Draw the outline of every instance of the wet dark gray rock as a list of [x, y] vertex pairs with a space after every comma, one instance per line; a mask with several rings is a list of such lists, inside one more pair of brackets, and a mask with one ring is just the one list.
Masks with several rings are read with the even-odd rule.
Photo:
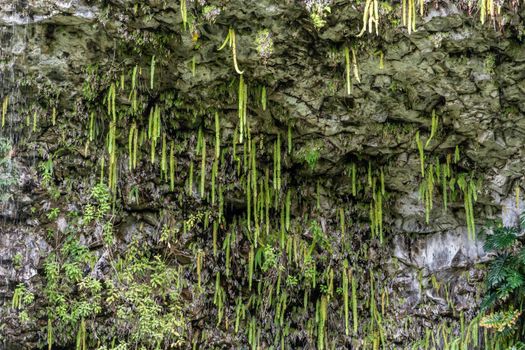
[[[55, 95], [64, 129], [50, 128], [14, 135], [22, 150], [12, 155], [19, 180], [8, 189], [11, 196], [0, 205], [0, 340], [30, 348], [36, 344], [34, 327], [20, 328], [9, 307], [14, 287], [22, 282], [32, 286], [41, 286], [42, 259], [51, 249], [46, 237], [48, 229], [66, 232], [70, 224], [66, 216], [60, 216], [56, 223], [46, 219], [44, 210], [63, 205], [65, 213], [79, 210], [98, 175], [96, 148], [84, 150], [86, 115], [81, 102], [85, 90], [87, 68], [96, 66], [114, 76], [121, 66], [126, 74], [137, 63], [146, 71], [158, 45], [152, 32], [163, 33], [167, 50], [159, 60], [158, 84], [163, 92], [175, 92], [180, 114], [220, 109], [224, 140], [230, 139], [238, 120], [236, 105], [227, 103], [222, 94], [236, 76], [229, 50], [216, 51], [232, 25], [236, 30], [238, 63], [251, 87], [267, 86], [269, 109], [264, 112], [256, 107], [257, 98], [250, 97], [249, 115], [253, 136], [270, 149], [275, 133], [281, 132], [284, 145], [289, 124], [293, 132], [293, 153], [284, 159], [283, 182], [302, 193], [313, 204], [318, 182], [321, 189], [319, 217], [323, 217], [323, 229], [338, 237], [337, 209], [344, 206], [353, 214], [356, 243], [368, 240], [368, 204], [352, 199], [348, 165], [355, 161], [364, 177], [369, 162], [385, 170], [387, 198], [384, 209], [387, 244], [376, 256], [393, 296], [399, 297], [387, 314], [393, 318], [415, 317], [407, 331], [389, 325], [389, 338], [402, 345], [417, 338], [421, 327], [430, 327], [452, 312], [447, 300], [431, 286], [432, 275], [441, 283], [450, 285], [456, 311], [465, 310], [471, 316], [476, 314], [481, 277], [478, 264], [488, 260], [480, 243], [468, 239], [462, 200], [455, 201], [445, 213], [437, 188], [430, 223], [425, 224], [425, 208], [418, 195], [420, 181], [418, 152], [414, 138], [419, 129], [424, 144], [429, 136], [433, 109], [439, 117], [439, 131], [426, 150], [427, 156], [443, 159], [459, 145], [461, 150], [461, 170], [474, 172], [483, 181], [476, 208], [478, 229], [488, 219], [501, 217], [506, 225], [515, 223], [518, 212], [513, 197], [516, 185], [523, 187], [525, 112], [525, 47], [512, 26], [499, 29], [481, 25], [453, 3], [440, 1], [437, 7], [431, 6], [424, 19], [418, 18], [418, 31], [410, 35], [385, 19], [379, 39], [368, 34], [359, 39], [355, 37], [361, 24], [361, 9], [350, 1], [334, 1], [325, 29], [315, 30], [301, 1], [221, 1], [221, 12], [212, 24], [200, 18], [201, 7], [189, 2], [197, 21], [196, 33], [182, 31], [179, 5], [148, 0], [153, 12], [133, 18], [130, 1], [0, 0], [0, 93], [16, 95], [11, 119], [24, 124], [26, 110], [35, 104], [48, 107], [48, 101], [34, 100], [35, 96]], [[156, 234], [162, 226], [160, 210], [170, 211], [180, 232], [185, 211], [207, 205], [193, 196], [181, 206], [175, 198], [165, 198], [156, 179], [159, 171], [146, 167], [132, 177], [122, 176], [122, 186], [129, 192], [134, 181], [142, 183], [143, 202], [135, 203], [126, 197], [117, 235], [123, 249], [139, 236], [148, 246], [157, 244]], [[56, 184], [71, 203], [51, 202], [38, 186], [42, 178], [36, 163], [57, 152]], [[353, 92], [348, 96], [345, 90], [345, 65], [342, 48], [349, 45], [355, 48], [360, 79], [359, 83], [352, 72]], [[265, 63], [258, 57], [255, 41], [258, 30], [270, 29], [275, 50]], [[175, 257], [187, 265], [189, 244], [196, 239], [189, 233], [180, 240], [188, 245], [174, 252]], [[107, 253], [101, 248], [93, 274], [102, 277], [107, 266]], [[185, 131], [198, 129], [198, 125], [186, 115], [171, 122]], [[237, 340], [230, 334], [210, 334], [210, 338], [234, 348]], [[298, 227], [310, 209], [298, 205], [292, 208]], [[244, 198], [226, 193], [231, 208], [245, 208]], [[313, 148], [319, 153], [317, 164], [311, 170], [305, 159]], [[508, 14], [512, 24], [523, 20], [523, 9]], [[102, 237], [100, 226], [84, 241], [94, 243]], [[203, 318], [203, 300], [197, 299], [194, 312]], [[66, 178], [76, 182], [69, 193]], [[17, 268], [13, 261], [18, 253], [22, 257]], [[193, 58], [196, 62], [195, 75], [190, 71]], [[379, 52], [384, 56], [384, 67], [380, 67]], [[60, 145], [72, 139], [67, 148]], [[469, 282], [464, 274], [475, 276]], [[210, 121], [207, 132], [214, 132]]]

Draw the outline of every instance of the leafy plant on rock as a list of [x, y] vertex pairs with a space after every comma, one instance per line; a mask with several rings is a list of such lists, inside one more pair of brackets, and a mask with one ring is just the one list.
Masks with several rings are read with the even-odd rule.
[[486, 280], [487, 292], [481, 306], [482, 312], [488, 312], [480, 321], [481, 326], [495, 331], [497, 340], [509, 348], [523, 346], [517, 339], [523, 339], [525, 334], [524, 321], [520, 317], [523, 312], [522, 306], [525, 300], [525, 212], [519, 216], [519, 223], [515, 226], [504, 226], [500, 223], [490, 225], [486, 231], [484, 249], [497, 255], [489, 265]]

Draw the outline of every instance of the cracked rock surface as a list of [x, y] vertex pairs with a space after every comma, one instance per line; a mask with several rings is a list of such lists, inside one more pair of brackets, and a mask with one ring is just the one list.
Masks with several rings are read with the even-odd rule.
[[[459, 4], [433, 0], [411, 35], [399, 25], [399, 6], [382, 16], [379, 36], [368, 34], [358, 38], [362, 20], [362, 6], [346, 0], [332, 0], [324, 27], [316, 30], [303, 1], [187, 1], [190, 23], [185, 31], [178, 1], [147, 0], [135, 11], [133, 1], [43, 0], [0, 0], [0, 98], [11, 96], [7, 121], [0, 134], [0, 143], [7, 139], [13, 147], [0, 165], [15, 180], [1, 186], [0, 225], [0, 349], [32, 349], [45, 346], [45, 320], [38, 295], [44, 282], [43, 261], [55, 249], [52, 232], [66, 232], [70, 222], [66, 213], [82, 209], [100, 173], [100, 157], [104, 157], [105, 135], [86, 145], [91, 107], [98, 104], [104, 112], [106, 88], [122, 74], [129, 78], [134, 66], [140, 67], [145, 107], [170, 99], [163, 125], [169, 138], [178, 141], [176, 191], [172, 191], [159, 178], [159, 169], [144, 160], [135, 172], [127, 171], [128, 124], [121, 122], [118, 193], [119, 211], [116, 229], [121, 252], [138, 236], [146, 249], [159, 250], [158, 233], [167, 216], [178, 223], [188, 219], [188, 212], [209, 212], [212, 219], [218, 208], [198, 195], [200, 157], [194, 151], [200, 127], [208, 140], [208, 152], [214, 150], [214, 112], [221, 115], [221, 146], [229, 152], [238, 126], [238, 79], [229, 45], [218, 51], [230, 28], [235, 29], [236, 57], [248, 89], [247, 116], [261, 178], [268, 167], [271, 179], [275, 141], [282, 140], [282, 186], [293, 193], [291, 233], [310, 242], [309, 222], [316, 219], [334, 249], [318, 251], [320, 273], [330, 266], [339, 272], [342, 259], [348, 259], [362, 277], [359, 319], [368, 320], [369, 274], [373, 270], [379, 292], [389, 294], [390, 304], [383, 315], [385, 333], [391, 348], [403, 348], [422, 337], [427, 327], [436, 327], [445, 320], [457, 325], [461, 311], [470, 319], [476, 315], [482, 291], [483, 263], [488, 260], [481, 243], [468, 237], [464, 202], [460, 190], [444, 209], [441, 187], [436, 186], [428, 224], [420, 189], [422, 181], [416, 133], [423, 143], [427, 169], [452, 159], [454, 171], [473, 177], [478, 182], [474, 214], [478, 232], [488, 219], [501, 218], [506, 225], [514, 223], [525, 202], [515, 203], [515, 188], [523, 188], [525, 124], [525, 47], [522, 40], [524, 8], [507, 9], [505, 26], [482, 25]], [[188, 291], [188, 339], [206, 334], [202, 348], [241, 348], [247, 344], [245, 333], [234, 334], [231, 326], [217, 326], [214, 298], [215, 273], [224, 269], [224, 257], [212, 258], [210, 229], [199, 226], [179, 237], [174, 264], [194, 266], [194, 245], [207, 252], [202, 279], [205, 291], [200, 297]], [[226, 302], [226, 318], [235, 323], [235, 298], [246, 290], [245, 267], [249, 246], [239, 233], [232, 257], [234, 274], [222, 282], [232, 299]], [[231, 156], [226, 156], [227, 167], [219, 170], [228, 220], [245, 211], [248, 205]], [[335, 349], [366, 347], [364, 329], [357, 335], [345, 336], [341, 297], [336, 296], [330, 305], [327, 332]], [[295, 310], [302, 308], [302, 289], [291, 292], [287, 316], [291, 323], [287, 345], [291, 348], [316, 348], [316, 342], [308, 337], [304, 315]], [[383, 220], [384, 242], [371, 235], [369, 213], [373, 199], [367, 183], [368, 170], [384, 177]], [[21, 282], [37, 293], [32, 322], [21, 323], [11, 305], [14, 289]], [[80, 237], [100, 258], [92, 272], [103, 280], [109, 252], [98, 242], [100, 231], [83, 232]], [[61, 195], [57, 200], [44, 190], [41, 164], [53, 158], [53, 182]], [[276, 334], [271, 325], [261, 328], [260, 347], [270, 348]], [[195, 187], [191, 195], [182, 196], [191, 164], [195, 163]], [[347, 93], [344, 47], [349, 48], [351, 92]], [[152, 55], [156, 58], [155, 90], [148, 90]], [[433, 278], [450, 287], [448, 299], [432, 283]], [[358, 195], [352, 195], [352, 164], [357, 168]], [[345, 213], [347, 245], [342, 242], [340, 208]], [[133, 186], [140, 188], [140, 202], [128, 199]], [[129, 94], [119, 94], [117, 104], [130, 107]], [[51, 208], [60, 208], [61, 215], [51, 220], [47, 214]], [[431, 138], [433, 112], [438, 120], [437, 133]], [[57, 126], [51, 124], [52, 107], [57, 111]], [[261, 94], [265, 87], [267, 109], [262, 109]], [[272, 41], [261, 49], [258, 36]], [[34, 111], [38, 111], [38, 127], [32, 128]], [[206, 15], [205, 7], [213, 5], [214, 13]]]

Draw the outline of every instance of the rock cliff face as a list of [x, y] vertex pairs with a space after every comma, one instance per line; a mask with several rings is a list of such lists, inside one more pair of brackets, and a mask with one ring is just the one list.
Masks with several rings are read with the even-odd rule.
[[[341, 1], [162, 1], [0, 0], [0, 96], [4, 104], [0, 137], [0, 348], [44, 348], [52, 329], [54, 346], [73, 347], [83, 326], [89, 349], [117, 344], [189, 348], [376, 348], [443, 347], [455, 339], [468, 340], [461, 328], [476, 316], [482, 292], [483, 264], [487, 259], [478, 235], [488, 219], [500, 218], [511, 224], [524, 205], [518, 190], [523, 187], [525, 117], [525, 46], [522, 41], [524, 9], [507, 1], [498, 15], [480, 24], [478, 7], [470, 8], [470, 2], [425, 1], [424, 15], [417, 14], [415, 33], [400, 25], [401, 5], [380, 3], [378, 35], [360, 32], [365, 2]], [[166, 323], [153, 326], [129, 294], [131, 282], [121, 284], [122, 257], [137, 249], [149, 257], [158, 256], [165, 268], [178, 276], [161, 283], [148, 274], [140, 283], [153, 286], [152, 303], [164, 308], [178, 304], [178, 320], [154, 316]], [[105, 195], [92, 190], [101, 182], [107, 186], [111, 210], [104, 209]], [[123, 294], [121, 302], [109, 301], [115, 288]], [[12, 300], [15, 295], [27, 296], [18, 306]], [[103, 287], [86, 287], [86, 279]], [[86, 304], [101, 306], [82, 311]], [[178, 328], [175, 335], [163, 328]], [[479, 348], [487, 346], [480, 335]]]

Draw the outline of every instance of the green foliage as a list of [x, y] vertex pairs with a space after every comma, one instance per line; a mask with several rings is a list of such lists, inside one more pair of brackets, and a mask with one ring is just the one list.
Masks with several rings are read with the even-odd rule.
[[[180, 291], [177, 286], [178, 272], [176, 268], [169, 266], [158, 256], [151, 256], [139, 250], [137, 241], [128, 249], [125, 255], [112, 262], [111, 274], [103, 281], [95, 278], [88, 271], [92, 270], [96, 259], [93, 253], [73, 238], [68, 238], [60, 251], [49, 256], [45, 263], [46, 286], [44, 290], [44, 296], [51, 327], [55, 336], [55, 341], [62, 345], [73, 342], [75, 333], [77, 349], [86, 349], [86, 343], [90, 344], [89, 333], [96, 328], [98, 339], [108, 345], [117, 333], [120, 339], [124, 339], [130, 344], [139, 344], [151, 348], [167, 343], [178, 343], [184, 328], [184, 321], [178, 296]], [[99, 327], [96, 323], [96, 316], [104, 310], [110, 313], [114, 323], [110, 326]]]
[[517, 342], [517, 343], [512, 346], [507, 349], [509, 350], [525, 350], [525, 343], [524, 343], [520, 341]]
[[100, 221], [111, 210], [111, 197], [109, 192], [109, 188], [103, 183], [99, 183], [95, 185], [91, 192], [91, 201], [85, 206], [83, 218], [84, 218], [83, 222], [87, 225], [94, 220]]
[[307, 9], [310, 14], [310, 18], [315, 28], [318, 30], [326, 25], [326, 16], [331, 13], [331, 8], [325, 2], [321, 1], [309, 1], [307, 4]]
[[17, 252], [13, 258], [13, 267], [14, 265], [15, 269], [19, 269], [22, 267], [23, 259], [23, 255], [19, 252]]
[[519, 316], [520, 316], [521, 312], [517, 310], [511, 310], [507, 311], [501, 311], [492, 313], [484, 317], [480, 321], [480, 326], [485, 328], [494, 329], [498, 332], [504, 332], [509, 331], [515, 326]]
[[49, 156], [49, 158], [41, 163], [38, 166], [41, 173], [42, 181], [42, 185], [47, 188], [48, 188], [48, 190], [52, 188], [53, 174], [53, 160], [52, 156]]
[[19, 283], [15, 289], [12, 300], [12, 308], [18, 310], [22, 309], [31, 304], [34, 300], [34, 295], [32, 292], [28, 291], [24, 283]]
[[[523, 240], [525, 229], [525, 213], [520, 215], [518, 226], [512, 227], [506, 227], [499, 223], [490, 224], [485, 231], [485, 240], [484, 249], [497, 255], [495, 259], [490, 262], [485, 280], [487, 289], [481, 308], [482, 312], [491, 311], [481, 319], [480, 326], [495, 330], [499, 341], [503, 340], [510, 345], [520, 337], [520, 332], [516, 332], [523, 324], [523, 320], [519, 319], [525, 299], [525, 248]], [[521, 346], [517, 342], [514, 346]]]
[[494, 225], [489, 227], [491, 232], [486, 235], [484, 249], [497, 253], [496, 258], [490, 263], [486, 279], [487, 285], [487, 294], [482, 304], [482, 309], [485, 310], [499, 302], [511, 302], [525, 298], [525, 247], [522, 246], [520, 233], [525, 229], [523, 225], [524, 215], [521, 215], [521, 223], [520, 227], [505, 227], [500, 224]]
[[97, 98], [98, 94], [98, 85], [100, 84], [99, 80], [100, 80], [98, 73], [98, 66], [94, 65], [89, 65], [84, 71], [84, 82], [82, 87], [82, 91], [83, 97], [86, 101], [93, 101]]
[[315, 148], [309, 148], [306, 152], [304, 156], [304, 160], [308, 165], [310, 169], [310, 170], [314, 170], [317, 163], [320, 157], [320, 154], [319, 149], [314, 147]]
[[261, 267], [262, 272], [267, 272], [268, 270], [276, 267], [277, 265], [277, 256], [274, 248], [267, 244], [264, 248], [264, 261]]
[[292, 288], [297, 286], [298, 284], [298, 278], [296, 276], [288, 275], [286, 279], [286, 285], [288, 288]]
[[490, 74], [494, 74], [496, 65], [495, 58], [494, 54], [489, 53], [484, 61], [484, 67], [483, 69], [485, 73]]
[[204, 18], [209, 22], [214, 23], [218, 15], [220, 14], [221, 10], [217, 7], [213, 5], [207, 5], [203, 7], [202, 12]]
[[60, 211], [60, 209], [58, 208], [51, 208], [46, 215], [49, 220], [54, 220], [58, 218]]
[[[186, 326], [180, 300], [181, 285], [178, 266], [170, 265], [161, 257], [150, 253], [147, 249], [139, 249], [139, 244], [135, 241], [121, 254], [115, 251], [116, 239], [113, 230], [113, 217], [111, 213], [111, 197], [108, 186], [99, 182], [91, 191], [82, 217], [70, 216], [71, 220], [65, 233], [56, 233], [52, 236], [55, 241], [55, 249], [44, 261], [44, 288], [39, 293], [39, 305], [43, 305], [48, 320], [46, 333], [48, 349], [58, 346], [70, 347], [75, 343], [78, 350], [110, 345], [117, 335], [122, 347], [127, 345], [139, 348], [156, 348], [182, 345], [184, 331]], [[34, 296], [22, 283], [15, 290], [12, 302], [13, 309], [17, 310], [19, 319], [24, 322], [30, 320], [28, 308], [33, 302]], [[102, 256], [95, 250], [90, 250], [81, 237], [93, 230], [97, 231], [109, 254]], [[55, 220], [60, 212], [60, 208], [52, 208], [46, 215], [51, 220]], [[109, 267], [101, 279], [100, 262]], [[100, 318], [102, 314], [112, 320], [111, 324], [102, 323]], [[17, 265], [22, 263], [22, 255], [17, 258]]]
[[166, 264], [159, 256], [151, 256], [139, 248], [138, 242], [135, 242], [128, 250], [125, 256], [115, 261], [116, 274], [107, 284], [107, 302], [110, 309], [115, 311], [117, 334], [127, 336], [129, 343], [138, 344], [151, 348], [164, 344], [180, 344], [185, 325], [180, 298], [181, 287], [178, 281], [179, 274], [177, 268]]

